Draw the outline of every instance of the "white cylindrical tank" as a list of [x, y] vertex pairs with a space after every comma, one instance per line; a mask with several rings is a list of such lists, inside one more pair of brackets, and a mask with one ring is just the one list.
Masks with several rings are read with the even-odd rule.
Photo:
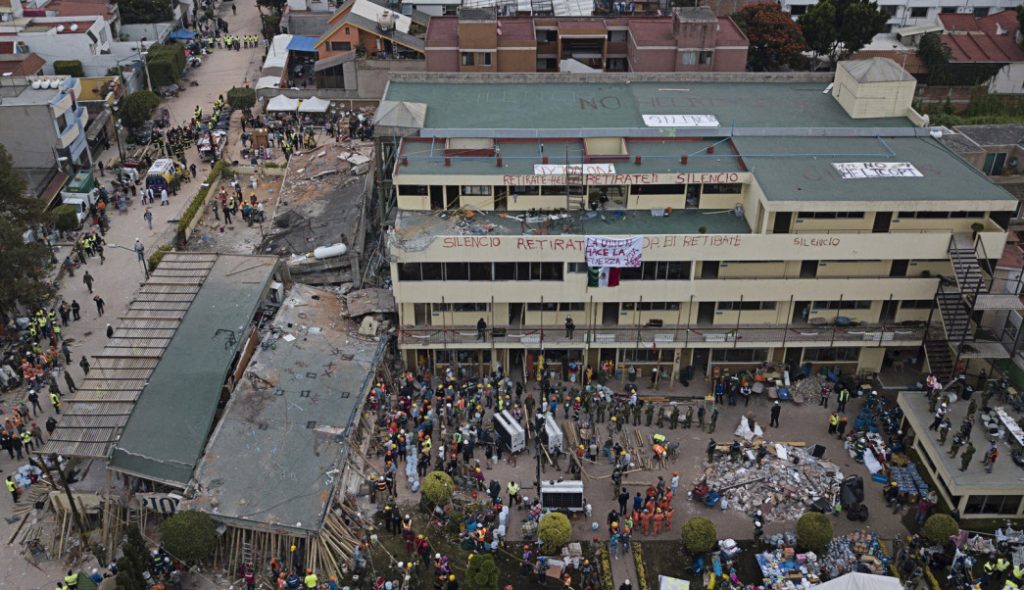
[[339, 256], [345, 254], [347, 251], [347, 246], [342, 243], [336, 243], [329, 246], [324, 246], [316, 248], [313, 252], [314, 259], [324, 259]]

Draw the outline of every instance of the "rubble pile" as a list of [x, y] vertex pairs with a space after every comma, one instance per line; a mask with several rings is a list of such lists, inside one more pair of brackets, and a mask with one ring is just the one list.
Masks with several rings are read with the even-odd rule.
[[[844, 476], [837, 465], [813, 457], [807, 449], [762, 441], [758, 441], [744, 449], [744, 461], [741, 465], [733, 461], [727, 456], [717, 458], [706, 470], [701, 479], [711, 488], [720, 491], [724, 506], [752, 515], [760, 509], [766, 522], [796, 520], [806, 512], [817, 499], [825, 498], [830, 502]], [[767, 444], [768, 454], [759, 468], [754, 461], [758, 447]]]
[[864, 571], [877, 574], [884, 574], [888, 566], [888, 560], [883, 551], [876, 533], [865, 531], [855, 531], [846, 535], [835, 537], [821, 556], [811, 552], [797, 554], [793, 549], [796, 539], [791, 533], [769, 536], [766, 541], [777, 546], [775, 550], [758, 554], [756, 558], [766, 582], [765, 588], [772, 590], [788, 590], [809, 587], [822, 581], [833, 579], [853, 571]]
[[815, 374], [809, 376], [794, 383], [791, 388], [791, 392], [794, 403], [800, 403], [816, 401], [820, 395], [821, 388], [829, 383], [825, 378]]

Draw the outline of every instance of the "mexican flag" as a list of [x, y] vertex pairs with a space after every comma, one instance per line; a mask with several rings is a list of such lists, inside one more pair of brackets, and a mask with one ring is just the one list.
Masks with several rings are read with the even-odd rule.
[[588, 287], [614, 287], [619, 284], [620, 276], [620, 269], [609, 267], [588, 267]]

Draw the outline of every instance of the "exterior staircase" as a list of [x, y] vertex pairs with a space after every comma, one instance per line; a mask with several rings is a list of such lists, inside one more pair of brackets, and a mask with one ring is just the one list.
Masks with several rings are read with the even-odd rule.
[[929, 339], [924, 342], [925, 352], [931, 372], [935, 373], [941, 380], [948, 380], [952, 378], [954, 364], [950, 348], [947, 341], [939, 339]]

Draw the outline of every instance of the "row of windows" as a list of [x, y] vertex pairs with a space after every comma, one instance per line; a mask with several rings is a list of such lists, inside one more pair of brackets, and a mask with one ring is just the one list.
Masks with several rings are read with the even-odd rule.
[[813, 309], [818, 310], [863, 310], [870, 309], [872, 305], [872, 301], [868, 300], [836, 300], [832, 301], [817, 301], [813, 302]]
[[717, 310], [722, 311], [745, 311], [768, 310], [776, 310], [776, 302], [772, 301], [725, 301], [717, 303]]
[[489, 305], [486, 303], [434, 303], [431, 308], [434, 313], [449, 312], [485, 312], [489, 310]]
[[681, 303], [677, 302], [641, 302], [637, 303], [625, 302], [621, 304], [623, 311], [634, 311], [638, 309], [641, 311], [679, 311], [681, 308]]
[[544, 303], [528, 303], [526, 307], [527, 311], [538, 312], [536, 311], [555, 312], [581, 312], [585, 310], [585, 303], [581, 302], [546, 302]]
[[862, 219], [866, 216], [864, 212], [847, 212], [824, 211], [820, 212], [799, 212], [797, 216], [799, 219]]
[[965, 218], [984, 218], [984, 212], [968, 211], [902, 211], [897, 216], [902, 219], [908, 218], [927, 219], [942, 219]]
[[[455, 262], [451, 263], [398, 263], [398, 277], [400, 281], [460, 281], [464, 280], [475, 281], [539, 280], [544, 281], [563, 281], [565, 265], [559, 262], [524, 262], [468, 263]], [[643, 262], [640, 267], [621, 269], [620, 280], [688, 280], [690, 276], [690, 262], [674, 261]], [[568, 273], [587, 273], [586, 263], [568, 263]]]
[[[540, 186], [532, 185], [495, 186], [487, 185], [461, 185], [460, 189], [462, 195], [478, 196], [491, 196], [497, 189], [497, 195], [512, 194], [519, 196], [538, 195], [542, 194]], [[683, 185], [669, 184], [665, 185], [631, 185], [630, 190], [631, 194], [640, 195], [667, 194], [683, 194], [687, 192], [687, 186]], [[742, 194], [744, 185], [741, 183], [720, 183], [716, 184], [690, 185], [694, 187], [701, 186], [703, 194]], [[422, 185], [402, 184], [397, 186], [399, 194], [405, 196], [428, 196], [430, 186]], [[552, 195], [564, 195], [566, 191], [565, 185], [544, 186], [543, 194]], [[570, 192], [582, 194], [584, 187], [577, 185], [569, 186]]]
[[408, 263], [398, 264], [398, 276], [400, 281], [507, 281], [511, 280], [528, 281], [563, 281], [565, 264], [558, 262], [483, 263], [471, 263], [453, 262], [451, 263]]
[[[581, 312], [585, 311], [585, 302], [532, 302], [525, 305], [528, 312]], [[716, 303], [716, 310], [721, 311], [742, 311], [775, 310], [778, 302], [770, 301], [724, 301]], [[682, 302], [675, 302], [643, 301], [645, 302], [620, 302], [622, 311], [680, 311]], [[461, 312], [486, 311], [490, 308], [487, 303], [434, 303], [432, 308], [434, 312], [449, 311]], [[870, 301], [814, 301], [814, 309], [870, 309]], [[931, 309], [932, 300], [905, 300], [899, 302], [902, 309]]]
[[719, 362], [762, 362], [768, 360], [769, 352], [769, 348], [746, 348], [742, 349], [712, 349], [712, 360]]

